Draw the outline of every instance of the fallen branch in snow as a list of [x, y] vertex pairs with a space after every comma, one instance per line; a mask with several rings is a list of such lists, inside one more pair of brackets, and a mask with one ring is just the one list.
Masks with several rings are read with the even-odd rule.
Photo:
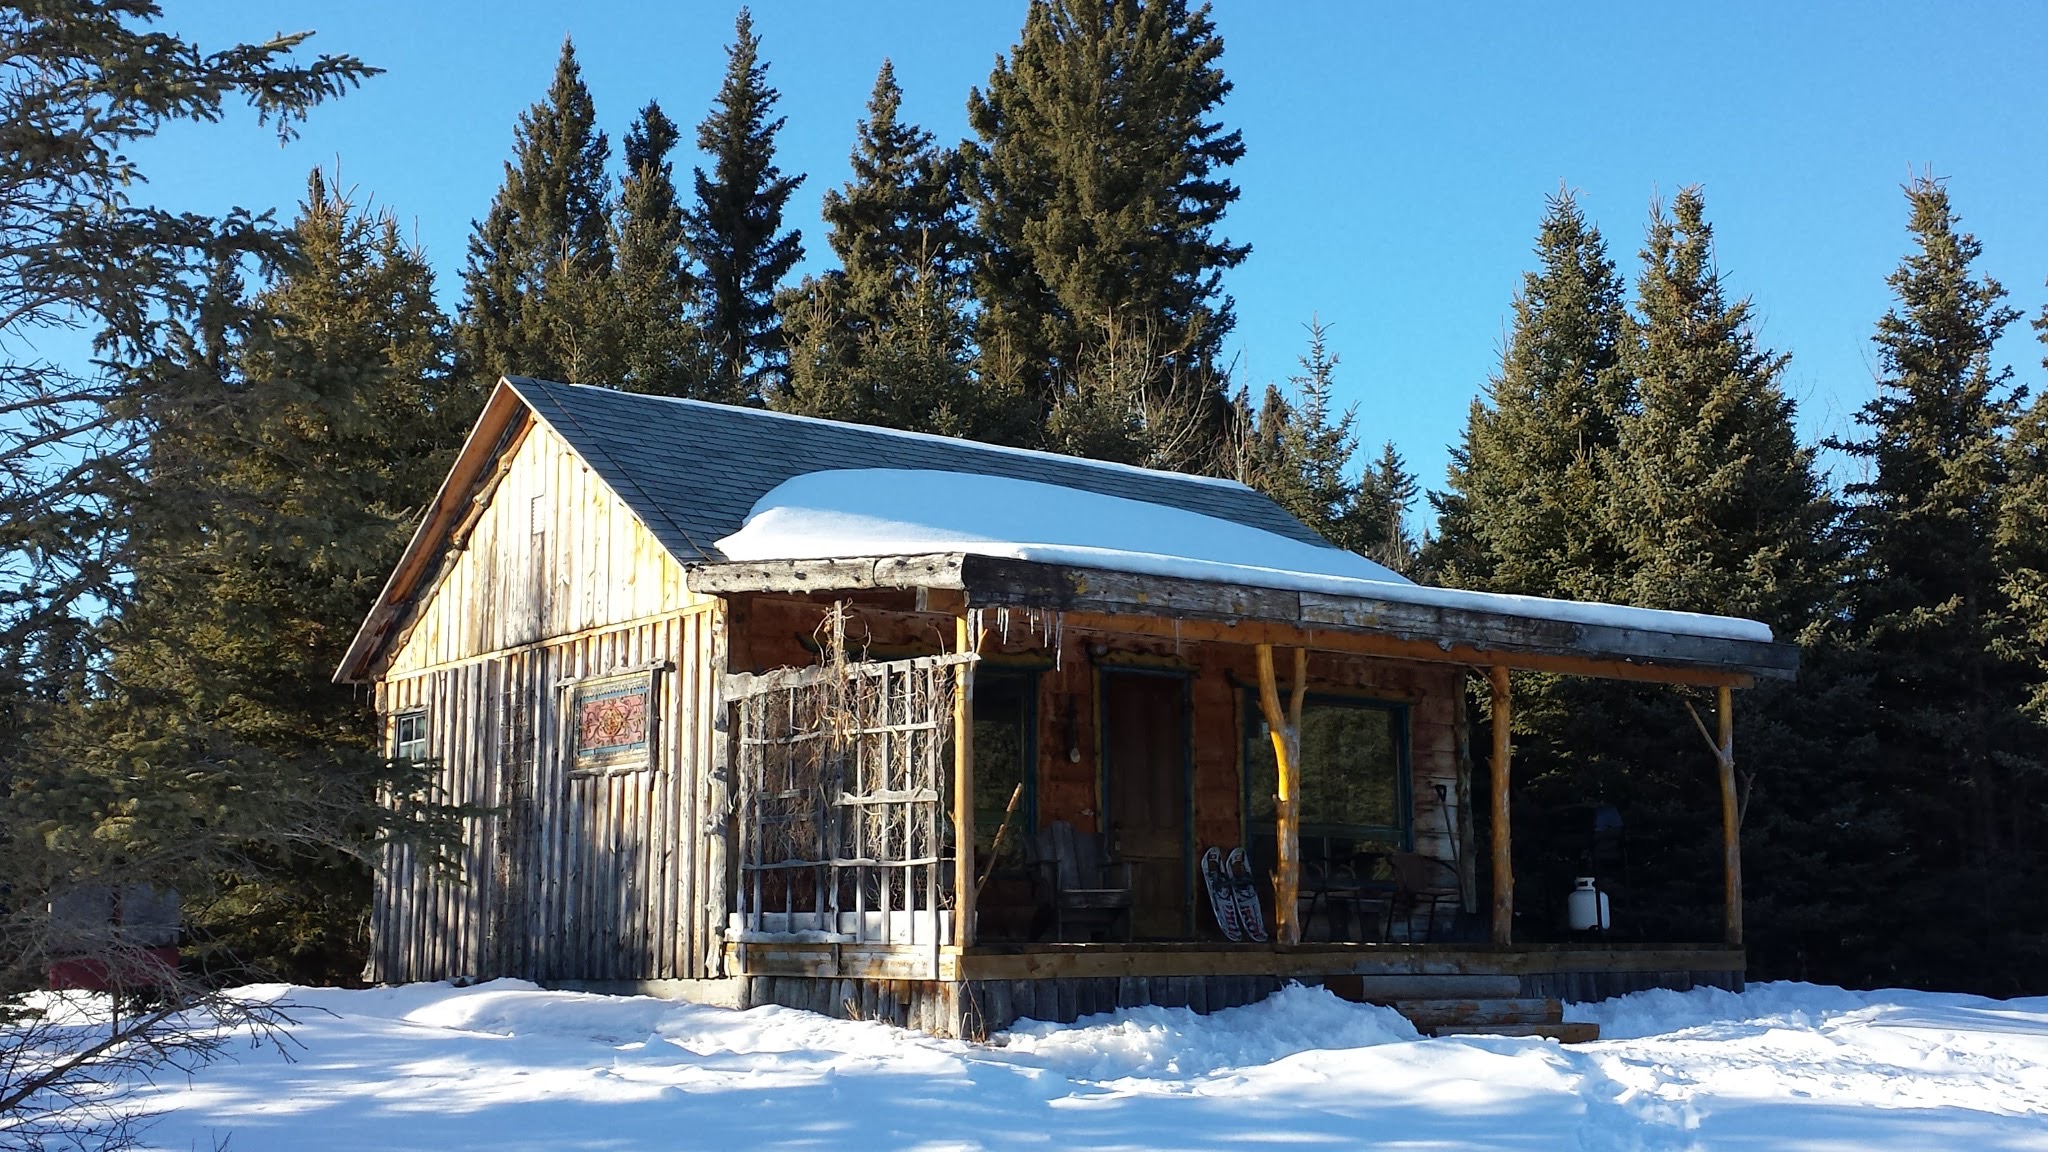
[[[0, 917], [0, 1080], [0, 1148], [30, 1152], [68, 1148], [118, 1149], [132, 1146], [149, 1116], [141, 1095], [164, 1071], [190, 1073], [221, 1056], [234, 1040], [275, 1047], [288, 1058], [290, 1004], [233, 994], [180, 970], [155, 938], [118, 924], [53, 916], [39, 900]], [[68, 990], [42, 990], [45, 983], [73, 985]]]

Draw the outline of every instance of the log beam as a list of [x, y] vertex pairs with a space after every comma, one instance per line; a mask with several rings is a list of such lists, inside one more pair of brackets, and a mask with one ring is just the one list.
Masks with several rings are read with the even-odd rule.
[[1511, 700], [1509, 668], [1496, 664], [1489, 671], [1491, 694], [1491, 822], [1492, 880], [1491, 938], [1494, 945], [1506, 946], [1512, 942], [1513, 884], [1510, 844], [1510, 810]]
[[[840, 559], [699, 563], [686, 566], [686, 587], [707, 594], [827, 592], [837, 589], [942, 589], [963, 591], [977, 606], [1026, 608], [1110, 617], [1147, 616], [1184, 624], [1277, 625], [1280, 632], [1351, 635], [1380, 645], [1376, 654], [1477, 666], [1503, 664], [1513, 668], [1664, 683], [1746, 686], [1756, 676], [1792, 679], [1797, 673], [1797, 649], [1787, 645], [1519, 615], [1474, 605], [1446, 606], [1360, 595], [1336, 595], [1149, 575], [977, 555], [934, 554]], [[1292, 646], [1275, 639], [1235, 641]]]
[[1726, 686], [1717, 690], [1718, 738], [1717, 758], [1721, 798], [1724, 850], [1724, 891], [1725, 943], [1739, 947], [1743, 941], [1743, 921], [1739, 807], [1734, 769], [1732, 693]]
[[1277, 791], [1275, 804], [1277, 856], [1274, 886], [1276, 942], [1289, 945], [1299, 943], [1301, 927], [1297, 920], [1300, 876], [1298, 803], [1299, 793], [1300, 727], [1307, 686], [1307, 651], [1301, 647], [1294, 650], [1294, 673], [1288, 711], [1282, 712], [1271, 644], [1259, 644], [1256, 649], [1261, 705], [1275, 750]]
[[[976, 885], [974, 871], [975, 841], [972, 707], [973, 703], [974, 661], [957, 664], [953, 717], [954, 760], [953, 819], [956, 841], [953, 884], [955, 896], [953, 939], [956, 946], [967, 947], [974, 943]], [[963, 610], [956, 618], [956, 651], [964, 655], [977, 651], [979, 638], [972, 627], [969, 614]]]
[[1746, 672], [1636, 664], [1613, 660], [1504, 654], [1456, 644], [1448, 645], [1379, 635], [1252, 620], [1229, 622], [1192, 618], [1076, 612], [1064, 612], [1061, 620], [1066, 631], [1142, 636], [1183, 641], [1301, 647], [1328, 653], [1485, 667], [1502, 660], [1511, 668], [1559, 674], [1680, 685], [1751, 687], [1756, 679]]

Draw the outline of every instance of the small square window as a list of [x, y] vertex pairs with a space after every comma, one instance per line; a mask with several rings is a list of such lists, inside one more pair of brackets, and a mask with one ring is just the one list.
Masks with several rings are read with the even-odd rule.
[[413, 711], [399, 714], [395, 719], [394, 758], [401, 761], [417, 762], [428, 759], [427, 715], [425, 711]]

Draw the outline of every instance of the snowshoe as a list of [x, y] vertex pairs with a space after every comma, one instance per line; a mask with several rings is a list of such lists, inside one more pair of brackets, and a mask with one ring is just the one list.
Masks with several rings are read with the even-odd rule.
[[1225, 869], [1222, 849], [1211, 845], [1201, 857], [1201, 872], [1215, 920], [1226, 938], [1233, 942], [1241, 942], [1244, 935], [1240, 920], [1233, 881]]
[[1252, 942], [1265, 943], [1269, 939], [1255, 881], [1243, 848], [1233, 848], [1227, 857], [1226, 865], [1241, 930]]

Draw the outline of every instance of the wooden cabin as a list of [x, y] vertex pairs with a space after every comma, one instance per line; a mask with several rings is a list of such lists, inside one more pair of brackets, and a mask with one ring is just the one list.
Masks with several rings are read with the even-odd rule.
[[[1796, 652], [1745, 621], [1420, 587], [1328, 544], [1265, 497], [1235, 483], [720, 405], [512, 378], [501, 381], [336, 678], [372, 686], [393, 755], [436, 761], [443, 798], [470, 806], [455, 876], [395, 847], [377, 876], [368, 977], [383, 982], [511, 976], [559, 986], [798, 1006], [962, 1035], [1146, 1002], [1216, 1010], [1300, 979], [1366, 999], [1523, 1005], [1655, 985], [1741, 985], [1740, 885], [1730, 710], [1733, 690], [1796, 671]], [[1664, 946], [1517, 943], [1508, 847], [1510, 669], [1717, 688], [1726, 847], [1726, 939]], [[1200, 863], [1209, 848], [1247, 850], [1266, 941], [1227, 939], [1206, 892]], [[1466, 700], [1475, 680], [1490, 697], [1490, 739], [1468, 748]], [[1490, 806], [1488, 843], [1474, 840], [1474, 805]]]

